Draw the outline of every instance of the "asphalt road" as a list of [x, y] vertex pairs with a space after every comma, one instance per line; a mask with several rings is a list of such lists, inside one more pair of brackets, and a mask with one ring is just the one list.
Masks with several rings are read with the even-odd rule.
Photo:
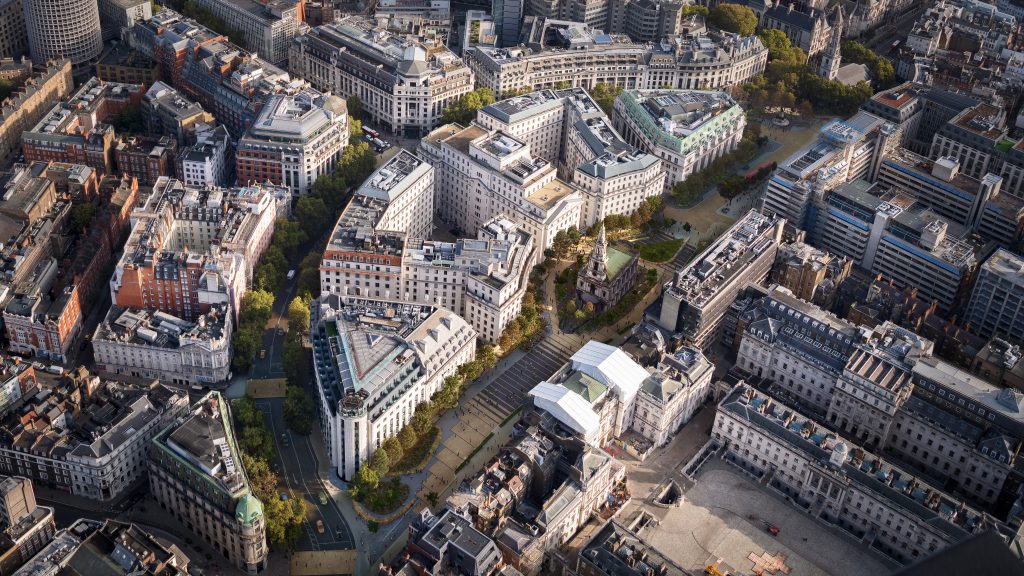
[[[263, 399], [257, 401], [260, 410], [264, 413], [274, 439], [278, 457], [272, 464], [278, 468], [281, 480], [286, 484], [290, 498], [302, 498], [307, 502], [312, 513], [304, 524], [305, 534], [299, 541], [297, 548], [303, 550], [353, 549], [355, 545], [352, 533], [333, 500], [329, 499], [327, 505], [320, 505], [318, 495], [325, 490], [317, 473], [318, 465], [311, 446], [309, 437], [295, 434], [287, 428], [284, 419], [282, 399]], [[315, 522], [319, 519], [323, 520], [325, 529], [323, 535], [317, 532]]]
[[286, 281], [281, 291], [275, 297], [275, 301], [272, 307], [272, 314], [264, 332], [262, 343], [262, 349], [267, 351], [265, 358], [260, 358], [258, 354], [250, 370], [250, 378], [281, 378], [285, 377], [282, 360], [284, 337], [288, 325], [287, 318], [287, 309], [297, 290], [297, 274], [295, 279]]

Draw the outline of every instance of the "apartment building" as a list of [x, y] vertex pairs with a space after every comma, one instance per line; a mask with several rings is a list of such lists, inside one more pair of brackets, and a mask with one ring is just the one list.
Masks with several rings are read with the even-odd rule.
[[47, 291], [57, 271], [57, 261], [52, 258], [41, 263], [27, 281], [4, 306], [2, 316], [6, 335], [8, 339], [8, 350], [15, 353], [44, 358], [59, 362], [67, 361], [69, 352], [81, 332], [83, 320], [77, 289], [73, 284], [51, 296]]
[[684, 3], [674, 0], [618, 0], [611, 2], [608, 29], [611, 33], [623, 32], [636, 42], [659, 42], [664, 39], [676, 37], [682, 30], [681, 13]]
[[303, 0], [268, 0], [264, 2], [253, 0], [196, 0], [197, 5], [205, 9], [215, 16], [221, 19], [230, 30], [240, 32], [241, 38], [235, 39], [251, 52], [260, 54], [270, 62], [276, 65], [287, 64], [289, 47], [293, 39], [303, 28]]
[[147, 130], [152, 134], [162, 134], [175, 138], [180, 146], [193, 139], [192, 133], [199, 124], [213, 124], [215, 120], [213, 115], [203, 109], [201, 105], [190, 100], [173, 87], [158, 80], [151, 83], [142, 100], [142, 111], [145, 118]]
[[332, 23], [317, 27], [294, 40], [289, 57], [289, 71], [309, 81], [317, 89], [331, 92], [343, 98], [358, 97], [363, 104], [364, 113], [377, 125], [383, 126], [388, 132], [414, 138], [425, 135], [440, 123], [443, 109], [473, 89], [474, 77], [469, 68], [438, 39], [416, 38], [380, 30], [374, 20], [359, 16], [350, 16]]
[[165, 7], [150, 19], [138, 23], [126, 33], [125, 39], [130, 46], [159, 63], [163, 81], [214, 114], [235, 138], [240, 137], [255, 120], [265, 100], [270, 94], [293, 93], [301, 90], [305, 83], [291, 78], [286, 72], [258, 56], [268, 54], [265, 50], [249, 52], [232, 43], [225, 37]]
[[475, 353], [477, 333], [465, 320], [447, 309], [437, 306], [355, 296], [345, 297], [326, 293], [312, 304], [314, 363], [319, 393], [321, 424], [331, 465], [341, 479], [351, 480], [385, 440], [396, 435], [410, 420], [418, 403], [426, 401], [459, 366], [472, 360]]
[[98, 4], [102, 38], [104, 42], [120, 38], [122, 30], [130, 28], [139, 22], [152, 17], [152, 3], [145, 0], [98, 0]]
[[189, 146], [181, 147], [178, 155], [176, 173], [181, 181], [187, 186], [204, 187], [226, 186], [232, 180], [233, 154], [232, 140], [227, 130], [223, 125], [214, 126], [207, 124], [195, 126], [194, 135], [196, 142]]
[[124, 44], [116, 44], [104, 51], [96, 65], [96, 75], [101, 81], [129, 84], [136, 84], [148, 87], [152, 86], [161, 79], [159, 66], [153, 59], [139, 52]]
[[417, 566], [422, 573], [457, 573], [469, 576], [490, 576], [496, 574], [502, 563], [502, 557], [494, 541], [473, 527], [469, 521], [447, 509], [435, 516], [426, 507], [410, 527], [410, 537], [407, 549], [410, 569], [415, 571]]
[[894, 466], [882, 458], [844, 440], [826, 426], [807, 417], [780, 401], [741, 383], [720, 402], [711, 437], [723, 446], [728, 460], [758, 477], [765, 483], [790, 498], [794, 505], [820, 520], [841, 528], [857, 537], [870, 537], [870, 547], [903, 565], [983, 530], [994, 529], [1012, 546], [1015, 537], [1009, 527], [988, 515], [967, 506], [914, 473]]
[[995, 252], [979, 267], [977, 275], [963, 319], [970, 324], [971, 330], [987, 338], [997, 337], [1018, 342], [1024, 341], [1024, 257], [1004, 249], [1000, 249]]
[[662, 329], [680, 333], [685, 343], [702, 350], [710, 348], [721, 336], [723, 318], [739, 292], [748, 283], [761, 283], [767, 278], [782, 240], [785, 219], [764, 215], [752, 209], [662, 287], [662, 303], [657, 322]]
[[110, 282], [111, 304], [123, 308], [155, 309], [194, 322], [216, 304], [227, 304], [232, 311], [237, 311], [256, 264], [269, 244], [276, 219], [287, 212], [291, 196], [287, 190], [261, 185], [228, 189], [187, 187], [177, 180], [161, 177], [150, 194], [140, 199], [132, 215], [132, 230]]
[[742, 137], [746, 124], [746, 117], [742, 108], [725, 92], [661, 90], [626, 90], [615, 100], [613, 122], [626, 141], [660, 158], [665, 176], [666, 191], [692, 174], [705, 168], [716, 159], [736, 149]]
[[0, 413], [4, 413], [26, 393], [37, 385], [36, 376], [33, 366], [18, 357], [12, 357], [4, 356], [0, 361]]
[[234, 433], [228, 403], [218, 392], [213, 390], [185, 411], [180, 420], [162, 426], [151, 442], [151, 455], [148, 461], [149, 488], [156, 501], [187, 529], [224, 556], [235, 567], [249, 574], [259, 573], [267, 567], [266, 521], [262, 504], [250, 488]]
[[574, 87], [592, 88], [597, 83], [613, 83], [628, 89], [650, 90], [669, 86], [673, 89], [721, 89], [740, 84], [765, 70], [767, 50], [757, 36], [744, 37], [724, 32], [702, 32], [670, 38], [655, 44], [636, 43], [623, 34], [605, 35], [579, 22], [575, 22], [528, 17], [524, 23], [525, 46], [503, 48], [475, 46], [464, 54], [465, 61], [475, 75], [477, 86], [491, 88], [497, 96], [510, 91], [551, 89], [564, 83]]
[[0, 56], [7, 58], [15, 58], [25, 55], [29, 49], [27, 32], [21, 0], [3, 0], [0, 4]]
[[68, 100], [59, 102], [32, 127], [22, 134], [22, 149], [26, 162], [51, 161], [87, 165], [103, 173], [112, 173], [114, 165], [115, 130], [106, 121], [127, 108], [140, 106], [144, 92], [143, 86], [108, 82], [104, 83], [93, 77], [79, 88]]
[[69, 95], [74, 87], [71, 71], [71, 61], [61, 60], [33, 68], [32, 77], [11, 94], [0, 112], [0, 160], [5, 166], [13, 156], [21, 152], [22, 146], [22, 134], [32, 128], [52, 107], [54, 101], [61, 101]]
[[818, 138], [779, 164], [775, 173], [769, 180], [762, 204], [762, 212], [786, 218], [793, 226], [812, 231], [815, 226], [815, 216], [823, 212], [822, 202], [827, 192], [859, 178], [872, 182], [876, 179], [882, 161], [900, 139], [896, 126], [862, 110], [847, 120], [834, 120], [820, 128]]
[[72, 570], [84, 566], [89, 567], [102, 566], [112, 576], [186, 576], [189, 572], [189, 558], [176, 546], [167, 544], [165, 540], [142, 530], [138, 526], [113, 520], [101, 522], [79, 518], [67, 528], [57, 531], [43, 549], [34, 556], [20, 569], [13, 573], [19, 576], [44, 576]]
[[138, 378], [149, 378], [180, 385], [208, 385], [227, 380], [230, 376], [230, 349], [232, 326], [232, 314], [225, 305], [215, 305], [192, 323], [160, 311], [124, 309], [113, 306], [93, 333], [92, 346], [97, 370], [117, 375], [126, 375]]
[[52, 508], [37, 505], [32, 484], [28, 478], [16, 476], [5, 476], [0, 481], [0, 527], [4, 531], [0, 535], [0, 570], [5, 574], [10, 574], [26, 563], [54, 537], [56, 530]]
[[319, 176], [332, 173], [349, 141], [348, 118], [346, 102], [339, 97], [306, 89], [296, 94], [271, 96], [264, 104], [256, 120], [238, 141], [235, 156], [238, 182], [269, 182], [287, 187], [299, 195], [307, 194]]
[[0, 473], [29, 477], [36, 483], [81, 497], [98, 500], [109, 500], [118, 496], [144, 474], [150, 439], [187, 409], [187, 394], [183, 391], [175, 391], [155, 382], [141, 386], [101, 380], [80, 367], [48, 389], [32, 388], [11, 406], [0, 421], [0, 428], [9, 440], [0, 447]]
[[113, 155], [117, 172], [136, 178], [143, 186], [152, 186], [162, 177], [173, 177], [175, 173], [175, 162], [177, 155], [177, 140], [170, 136], [129, 136], [118, 140], [113, 148]]
[[945, 313], [956, 309], [966, 298], [978, 264], [992, 249], [991, 243], [984, 243], [972, 237], [968, 230], [941, 217], [929, 203], [923, 203], [910, 196], [861, 181], [856, 181], [830, 192], [825, 199], [825, 209], [817, 216], [818, 223], [813, 233], [814, 244], [830, 252], [850, 259], [860, 268], [892, 279], [898, 287], [915, 287], [921, 299], [937, 301], [938, 310]]

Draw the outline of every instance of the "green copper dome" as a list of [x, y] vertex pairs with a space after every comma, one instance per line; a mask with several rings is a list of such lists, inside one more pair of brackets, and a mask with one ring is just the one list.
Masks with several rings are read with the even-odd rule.
[[257, 519], [263, 515], [263, 506], [259, 499], [251, 494], [247, 494], [240, 499], [236, 507], [236, 520], [247, 526], [252, 525]]

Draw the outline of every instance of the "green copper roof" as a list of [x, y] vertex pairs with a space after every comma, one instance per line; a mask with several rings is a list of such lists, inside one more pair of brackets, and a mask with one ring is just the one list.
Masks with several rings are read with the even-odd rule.
[[595, 402], [607, 389], [604, 384], [582, 372], [576, 372], [565, 381], [561, 383], [565, 388], [576, 393], [589, 403]]
[[608, 261], [607, 259], [607, 273], [609, 280], [616, 278], [619, 274], [629, 263], [632, 259], [633, 255], [610, 246], [607, 250]]
[[263, 515], [263, 506], [259, 499], [251, 494], [247, 494], [238, 501], [235, 512], [236, 520], [247, 526], [250, 526]]

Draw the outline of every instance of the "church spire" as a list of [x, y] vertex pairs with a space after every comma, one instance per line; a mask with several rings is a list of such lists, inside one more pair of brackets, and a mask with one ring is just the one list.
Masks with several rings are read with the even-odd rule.
[[591, 277], [603, 281], [607, 279], [607, 266], [608, 262], [606, 233], [604, 224], [602, 223], [597, 236], [593, 250], [590, 255], [588, 266], [588, 272]]
[[841, 48], [844, 24], [844, 14], [842, 8], [837, 5], [833, 11], [833, 20], [830, 41], [823, 55], [819, 69], [818, 74], [827, 80], [837, 80], [841, 59]]

